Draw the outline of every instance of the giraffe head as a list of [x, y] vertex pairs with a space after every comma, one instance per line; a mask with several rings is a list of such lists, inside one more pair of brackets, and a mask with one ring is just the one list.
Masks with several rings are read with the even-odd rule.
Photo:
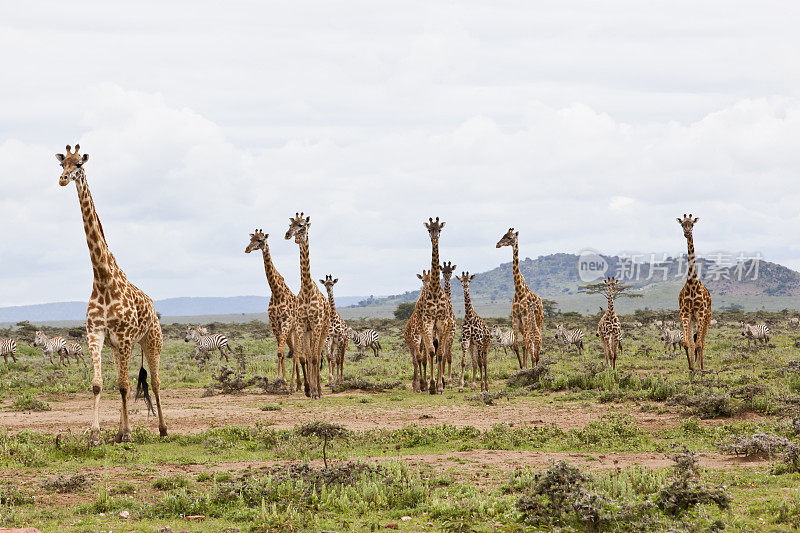
[[310, 227], [310, 216], [304, 218], [304, 213], [296, 213], [295, 217], [290, 217], [290, 225], [285, 235], [286, 240], [293, 238], [297, 244], [307, 240], [308, 230]]
[[253, 233], [250, 234], [250, 242], [246, 248], [244, 253], [249, 253], [253, 251], [258, 249], [265, 250], [267, 246], [267, 239], [269, 235], [263, 233], [263, 230], [259, 229], [255, 229]]
[[45, 345], [47, 341], [48, 340], [46, 335], [41, 331], [37, 331], [35, 337], [33, 344], [34, 347], [42, 346], [46, 346]]
[[455, 271], [457, 265], [455, 265], [450, 262], [444, 262], [441, 267], [442, 276], [445, 281], [449, 281], [453, 272]]
[[496, 249], [505, 246], [515, 246], [517, 242], [518, 238], [519, 232], [514, 230], [512, 226], [506, 233], [496, 244]]
[[699, 221], [699, 217], [692, 218], [692, 213], [688, 215], [684, 214], [682, 219], [680, 218], [676, 218], [677, 222], [682, 226], [685, 238], [688, 238], [692, 236], [692, 230], [694, 225]]
[[331, 293], [334, 285], [338, 282], [338, 278], [333, 279], [332, 275], [326, 275], [324, 280], [319, 280], [321, 284], [323, 284], [328, 292]]
[[474, 279], [477, 276], [474, 274], [470, 275], [469, 272], [462, 272], [461, 276], [456, 276], [456, 278], [462, 285], [465, 291], [468, 291], [470, 281]]
[[615, 277], [608, 277], [605, 281], [608, 296], [612, 296], [616, 293], [617, 289], [617, 281]]
[[68, 185], [70, 181], [79, 179], [84, 173], [82, 167], [88, 160], [89, 154], [78, 155], [80, 145], [76, 145], [74, 152], [71, 149], [71, 145], [66, 145], [66, 155], [62, 154], [55, 154], [62, 167], [62, 173], [58, 182], [62, 186]]
[[442, 229], [445, 225], [445, 222], [440, 222], [438, 217], [434, 220], [433, 218], [429, 218], [429, 222], [425, 222], [424, 225], [428, 230], [430, 237], [432, 241], [438, 241]]
[[423, 270], [421, 274], [417, 274], [417, 276], [423, 283], [423, 287], [427, 286], [430, 282], [431, 280], [431, 275], [429, 270]]

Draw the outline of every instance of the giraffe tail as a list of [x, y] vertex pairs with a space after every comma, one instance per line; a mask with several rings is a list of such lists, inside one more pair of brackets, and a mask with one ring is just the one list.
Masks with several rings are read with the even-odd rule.
[[142, 364], [139, 374], [137, 385], [136, 399], [143, 397], [148, 408], [149, 412], [155, 416], [155, 409], [154, 411], [152, 400], [150, 396], [147, 381], [147, 372]]

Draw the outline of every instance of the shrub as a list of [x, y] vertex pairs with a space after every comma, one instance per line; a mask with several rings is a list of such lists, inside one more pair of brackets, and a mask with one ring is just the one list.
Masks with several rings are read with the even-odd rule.
[[334, 424], [323, 421], [314, 421], [300, 426], [297, 430], [298, 435], [302, 437], [315, 436], [323, 441], [323, 458], [325, 467], [327, 470], [327, 456], [326, 454], [328, 442], [334, 439], [348, 437], [350, 432], [340, 424]]
[[565, 513], [574, 510], [573, 505], [581, 495], [585, 485], [590, 479], [576, 467], [569, 465], [566, 461], [561, 461], [550, 467], [545, 473], [536, 475], [529, 491], [518, 500], [517, 508], [523, 515], [525, 521], [535, 524], [550, 524], [555, 523], [561, 519]]
[[673, 517], [678, 517], [688, 510], [702, 504], [715, 504], [721, 509], [729, 509], [731, 501], [723, 487], [712, 487], [701, 484], [696, 478], [699, 474], [698, 459], [694, 453], [685, 448], [680, 452], [671, 457], [675, 463], [675, 480], [661, 489], [656, 499], [656, 505], [666, 514]]
[[784, 450], [791, 444], [789, 440], [783, 437], [759, 432], [749, 436], [736, 436], [729, 442], [718, 445], [719, 450], [723, 453], [738, 455], [753, 456], [761, 455], [771, 457], [778, 452]]

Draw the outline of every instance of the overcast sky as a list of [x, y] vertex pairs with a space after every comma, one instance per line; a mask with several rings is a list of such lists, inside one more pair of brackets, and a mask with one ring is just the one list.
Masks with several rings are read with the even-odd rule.
[[242, 253], [255, 226], [265, 228], [279, 269], [295, 289], [299, 285], [298, 246], [283, 239], [289, 216], [302, 209], [313, 218], [310, 236], [312, 274], [317, 280], [329, 272], [340, 279], [337, 295], [387, 294], [417, 288], [416, 273], [430, 264], [430, 242], [422, 221], [437, 215], [447, 222], [441, 238], [442, 258], [477, 273], [510, 260], [510, 250], [493, 247], [509, 225], [520, 231], [522, 257], [593, 248], [609, 253], [636, 251], [681, 253], [686, 245], [675, 217], [690, 212], [702, 217], [694, 232], [698, 251], [759, 251], [767, 259], [800, 269], [800, 94], [800, 4], [789, 2], [413, 2], [189, 2], [5, 2], [0, 27], [4, 82], [0, 86], [0, 306], [88, 298], [92, 276], [74, 184], [59, 188], [60, 168], [53, 154], [78, 141], [91, 156], [86, 173], [111, 248], [128, 277], [153, 297], [267, 294], [261, 256]]

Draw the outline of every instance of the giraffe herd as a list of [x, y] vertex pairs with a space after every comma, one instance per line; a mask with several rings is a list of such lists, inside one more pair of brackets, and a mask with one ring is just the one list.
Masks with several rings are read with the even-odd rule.
[[[131, 441], [127, 404], [131, 386], [129, 368], [134, 344], [140, 344], [142, 355], [136, 394], [143, 394], [150, 410], [157, 414], [160, 435], [168, 434], [160, 399], [159, 363], [163, 344], [162, 332], [152, 299], [128, 279], [110, 250], [83, 170], [89, 154], [79, 154], [80, 145], [56, 156], [62, 167], [60, 186], [75, 182], [92, 267], [93, 285], [87, 309], [86, 328], [92, 367], [93, 415], [89, 444], [100, 444], [99, 408], [102, 389], [101, 357], [103, 345], [110, 346], [117, 371], [117, 385], [121, 398], [120, 421], [115, 441]], [[352, 332], [336, 309], [333, 289], [338, 280], [330, 274], [320, 281], [327, 291], [327, 299], [311, 277], [309, 234], [312, 219], [301, 212], [290, 218], [284, 240], [293, 240], [299, 247], [301, 288], [295, 296], [271, 260], [267, 234], [256, 228], [244, 253], [261, 250], [267, 279], [271, 294], [267, 312], [277, 344], [277, 375], [293, 393], [302, 386], [306, 396], [315, 399], [322, 397], [321, 371], [323, 350], [328, 351], [330, 383], [343, 378], [344, 355]], [[412, 360], [412, 390], [440, 395], [452, 382], [452, 353], [457, 328], [450, 283], [456, 264], [440, 261], [439, 242], [446, 223], [438, 218], [424, 222], [431, 244], [431, 267], [416, 276], [423, 282], [418, 299], [404, 329], [404, 340]], [[514, 290], [511, 313], [511, 331], [491, 330], [476, 312], [470, 299], [470, 283], [476, 276], [465, 271], [458, 277], [464, 292], [464, 318], [461, 330], [462, 355], [459, 388], [463, 390], [468, 356], [473, 369], [472, 382], [477, 380], [481, 391], [489, 390], [488, 353], [493, 337], [515, 353], [521, 370], [539, 363], [542, 350], [544, 319], [543, 300], [530, 289], [521, 271], [519, 261], [519, 232], [512, 227], [496, 242], [496, 248], [511, 247]], [[697, 276], [692, 229], [699, 219], [690, 214], [678, 219], [687, 241], [689, 264], [686, 282], [678, 297], [682, 339], [690, 371], [704, 369], [705, 338], [711, 321], [711, 295]], [[607, 365], [614, 370], [621, 341], [621, 324], [613, 306], [618, 287], [616, 278], [605, 279], [607, 306], [597, 327]], [[66, 344], [63, 338], [49, 339], [40, 331], [35, 342], [43, 347], [43, 355], [82, 358], [80, 343]], [[582, 330], [565, 330], [561, 324], [556, 334], [583, 352]], [[742, 334], [750, 339], [763, 339], [769, 332], [743, 326]], [[2, 342], [2, 356], [15, 358], [16, 345], [11, 339]], [[156, 404], [154, 410], [148, 390], [145, 358], [151, 375], [150, 387]], [[285, 365], [287, 356], [292, 359], [292, 370], [287, 381]], [[189, 328], [186, 337], [199, 338], [203, 332]]]

